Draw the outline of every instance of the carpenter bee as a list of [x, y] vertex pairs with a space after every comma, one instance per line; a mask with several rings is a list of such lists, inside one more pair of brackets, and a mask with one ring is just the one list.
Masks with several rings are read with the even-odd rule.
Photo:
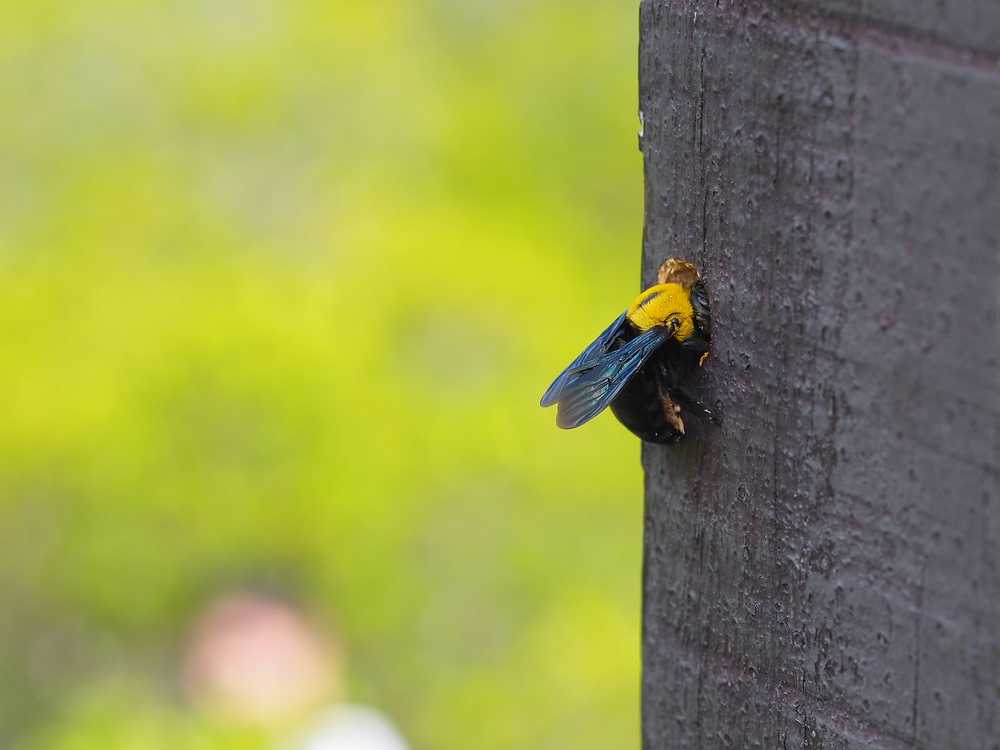
[[567, 430], [587, 422], [609, 406], [619, 421], [642, 440], [657, 443], [676, 443], [685, 432], [680, 414], [681, 406], [718, 424], [718, 420], [704, 405], [684, 391], [681, 384], [707, 358], [711, 333], [711, 317], [707, 291], [693, 264], [670, 258], [659, 269], [658, 284], [646, 290], [591, 344], [556, 378], [540, 400], [544, 408], [558, 403], [557, 425]]

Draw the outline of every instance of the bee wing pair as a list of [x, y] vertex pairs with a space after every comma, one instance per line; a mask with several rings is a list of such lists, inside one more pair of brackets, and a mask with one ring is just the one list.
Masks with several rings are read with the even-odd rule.
[[668, 325], [655, 326], [614, 351], [608, 351], [626, 320], [626, 311], [613, 323], [566, 368], [547, 389], [540, 402], [543, 408], [558, 403], [557, 426], [564, 429], [575, 428], [594, 418], [614, 400], [631, 378], [658, 348], [673, 336], [677, 327], [675, 320]]

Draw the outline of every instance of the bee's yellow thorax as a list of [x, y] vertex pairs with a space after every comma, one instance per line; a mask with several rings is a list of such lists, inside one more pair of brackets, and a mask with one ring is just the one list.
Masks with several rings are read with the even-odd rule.
[[674, 336], [679, 341], [685, 341], [694, 334], [693, 310], [690, 298], [690, 289], [674, 283], [667, 283], [654, 286], [642, 293], [628, 310], [627, 319], [642, 332], [663, 324], [674, 317], [681, 323]]

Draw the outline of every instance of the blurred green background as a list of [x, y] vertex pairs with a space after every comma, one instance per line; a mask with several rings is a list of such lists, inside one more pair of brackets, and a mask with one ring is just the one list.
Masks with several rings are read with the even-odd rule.
[[177, 687], [177, 662], [193, 617], [214, 595], [246, 585], [275, 589], [293, 597], [337, 633], [348, 654], [348, 696], [387, 711], [416, 750], [638, 748], [639, 744], [639, 624], [642, 517], [639, 443], [607, 414], [580, 430], [563, 433], [537, 401], [552, 378], [625, 307], [638, 289], [642, 194], [636, 111], [637, 5], [634, 0], [441, 0], [362, 2], [291, 0], [3, 0], [0, 23], [0, 745], [23, 750], [105, 748], [268, 748], [273, 735], [215, 724], [188, 706]]

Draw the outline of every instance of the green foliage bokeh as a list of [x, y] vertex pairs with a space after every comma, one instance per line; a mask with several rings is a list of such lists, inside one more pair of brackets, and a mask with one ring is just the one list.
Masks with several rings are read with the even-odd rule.
[[269, 738], [211, 728], [184, 706], [173, 685], [177, 654], [192, 616], [210, 597], [234, 587], [269, 584], [291, 592], [335, 629], [349, 653], [350, 698], [385, 709], [416, 749], [638, 748], [641, 487], [637, 442], [607, 415], [574, 432], [560, 432], [537, 401], [550, 379], [625, 307], [638, 285], [642, 165], [636, 145], [636, 3], [600, 0], [389, 0], [380, 3], [297, 0], [5, 0], [0, 15], [0, 411], [0, 743], [30, 750], [267, 747]]

